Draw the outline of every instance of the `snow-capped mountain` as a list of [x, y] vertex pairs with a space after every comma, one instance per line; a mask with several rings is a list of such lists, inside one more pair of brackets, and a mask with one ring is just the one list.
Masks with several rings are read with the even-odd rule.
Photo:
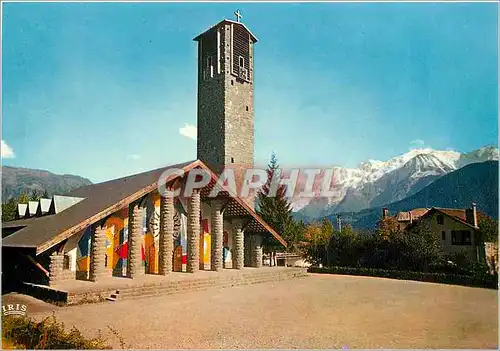
[[498, 160], [498, 151], [496, 147], [489, 146], [467, 153], [462, 153], [448, 150], [444, 151], [429, 149], [415, 149], [386, 161], [369, 160], [361, 163], [358, 167], [353, 169], [340, 167], [335, 167], [333, 181], [334, 195], [328, 198], [318, 197], [311, 199], [299, 199], [294, 202], [294, 210], [298, 212], [298, 216], [311, 219], [323, 217], [336, 212], [356, 212], [366, 208], [374, 207], [397, 201], [414, 194], [440, 177], [453, 171], [472, 163], [483, 162], [489, 160]]

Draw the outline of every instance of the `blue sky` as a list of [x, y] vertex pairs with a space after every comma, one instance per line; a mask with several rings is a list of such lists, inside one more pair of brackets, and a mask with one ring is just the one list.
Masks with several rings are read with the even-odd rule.
[[242, 3], [236, 4], [196, 3], [3, 3], [2, 163], [8, 165], [47, 169], [53, 172], [78, 174], [99, 181], [196, 158], [196, 141], [181, 134], [183, 127], [196, 125], [196, 44], [191, 39], [223, 18], [232, 18], [237, 7], [243, 15], [243, 22], [260, 38], [255, 48], [255, 162], [266, 162], [274, 149], [282, 164], [355, 166], [367, 159], [388, 159], [416, 146], [467, 151], [498, 142], [498, 90], [497, 3], [318, 3], [312, 4]]

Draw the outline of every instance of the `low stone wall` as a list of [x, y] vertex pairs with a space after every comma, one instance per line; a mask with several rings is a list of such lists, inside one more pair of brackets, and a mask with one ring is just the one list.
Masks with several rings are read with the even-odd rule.
[[49, 273], [50, 271], [49, 280], [49, 285], [51, 286], [66, 280], [76, 280], [76, 271], [72, 271], [68, 268], [64, 268], [64, 255], [60, 254], [54, 254], [50, 256]]
[[111, 296], [119, 300], [140, 297], [164, 295], [179, 293], [183, 293], [187, 291], [194, 291], [203, 290], [214, 287], [221, 288], [261, 283], [273, 281], [278, 281], [307, 276], [307, 269], [294, 269], [275, 271], [267, 271], [264, 269], [251, 272], [244, 272], [234, 275], [222, 275], [215, 277], [185, 279], [174, 281], [166, 281], [159, 283], [140, 284], [131, 286], [124, 288], [116, 288], [96, 289], [91, 291], [76, 293], [69, 293], [67, 299], [67, 304], [70, 305], [100, 302]]
[[47, 302], [59, 304], [66, 304], [68, 299], [68, 293], [66, 292], [53, 289], [48, 286], [34, 284], [28, 283], [24, 283], [21, 293], [32, 296], [36, 298]]
[[59, 283], [63, 281], [72, 280], [76, 280], [76, 271], [72, 271], [68, 269], [64, 269], [57, 273], [57, 276], [52, 276], [49, 282], [49, 285], [52, 286]]
[[71, 280], [75, 280], [76, 278], [76, 271], [72, 271], [68, 269], [64, 269], [60, 274], [59, 279], [59, 281]]

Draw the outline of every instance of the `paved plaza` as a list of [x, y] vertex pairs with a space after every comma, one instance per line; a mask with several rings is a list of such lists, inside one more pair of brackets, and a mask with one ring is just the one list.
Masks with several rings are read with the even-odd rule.
[[[52, 313], [68, 327], [75, 325], [87, 335], [96, 335], [99, 328], [114, 346], [120, 348], [120, 341], [109, 332], [108, 325], [123, 335], [126, 347], [139, 348], [226, 348], [481, 348], [497, 348], [497, 291], [475, 288], [379, 278], [313, 274], [307, 277], [277, 282], [227, 288], [215, 288], [172, 295], [131, 299], [121, 301], [65, 307], [54, 307], [25, 297], [32, 315], [38, 318]], [[5, 299], [14, 300], [15, 295]]]

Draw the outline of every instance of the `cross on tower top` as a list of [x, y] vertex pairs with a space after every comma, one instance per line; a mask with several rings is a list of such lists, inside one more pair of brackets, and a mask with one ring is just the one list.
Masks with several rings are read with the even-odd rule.
[[239, 10], [236, 10], [234, 13], [235, 17], [236, 15], [237, 21], [238, 22], [240, 22], [242, 17], [242, 16]]

